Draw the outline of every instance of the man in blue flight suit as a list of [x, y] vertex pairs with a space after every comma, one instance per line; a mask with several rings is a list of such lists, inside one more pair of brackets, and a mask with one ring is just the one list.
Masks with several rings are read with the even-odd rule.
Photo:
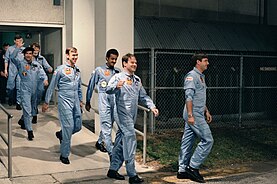
[[58, 106], [59, 118], [61, 126], [61, 131], [56, 132], [56, 136], [60, 141], [60, 161], [64, 164], [70, 164], [69, 157], [71, 146], [71, 141], [72, 135], [80, 131], [82, 127], [82, 119], [81, 108], [82, 104], [81, 75], [80, 71], [76, 64], [78, 57], [78, 52], [75, 47], [71, 47], [66, 49], [66, 54], [67, 60], [66, 64], [58, 66], [53, 75], [45, 97], [45, 102], [42, 108], [42, 112], [44, 112], [48, 109], [50, 100], [56, 87], [58, 91]]
[[1, 49], [0, 50], [0, 95], [1, 93], [0, 98], [0, 103], [4, 104], [5, 102], [6, 104], [6, 94], [7, 78], [5, 77], [4, 68], [5, 67], [4, 58], [5, 54], [8, 49], [10, 45], [8, 43], [4, 43]]
[[[209, 154], [212, 148], [213, 143], [213, 139], [211, 131], [208, 124], [212, 122], [212, 117], [210, 114], [206, 105], [206, 89], [205, 76], [203, 73], [207, 68], [209, 64], [207, 55], [203, 53], [199, 52], [192, 56], [192, 63], [194, 67], [185, 77], [184, 85], [185, 93], [185, 97], [184, 118], [186, 122], [184, 132], [181, 143], [181, 149], [179, 157], [179, 169], [177, 175], [177, 179], [191, 179], [201, 183], [205, 183], [204, 178], [200, 175], [199, 170], [200, 165], [202, 164]], [[201, 139], [193, 153], [192, 150], [195, 140], [198, 136]], [[206, 120], [204, 119], [206, 114]]]
[[[34, 43], [30, 46], [34, 48], [34, 52], [33, 57], [34, 55], [34, 60], [38, 62], [43, 68], [45, 72], [46, 73], [52, 73], [53, 69], [49, 64], [45, 58], [45, 57], [40, 54], [40, 45], [38, 43]], [[45, 85], [44, 85], [43, 81], [40, 81], [38, 85], [37, 98], [37, 106], [39, 105], [42, 99], [42, 97], [44, 93], [45, 89]], [[37, 115], [34, 115], [32, 121], [33, 124], [36, 124], [37, 122]]]
[[9, 98], [8, 103], [10, 105], [12, 105], [16, 100], [16, 108], [17, 110], [21, 110], [21, 105], [20, 107], [21, 102], [20, 91], [20, 78], [18, 75], [18, 70], [14, 63], [10, 62], [10, 57], [11, 55], [14, 51], [20, 45], [19, 51], [17, 56], [15, 58], [19, 60], [23, 60], [24, 55], [23, 57], [22, 51], [26, 48], [22, 46], [24, 45], [23, 40], [23, 39], [21, 35], [16, 35], [14, 38], [14, 45], [9, 47], [5, 54], [5, 68], [4, 73], [6, 78], [8, 78], [7, 83], [7, 94]]
[[124, 176], [120, 175], [118, 172], [124, 161], [125, 161], [127, 173], [129, 177], [129, 183], [133, 184], [136, 183], [141, 183], [144, 181], [137, 174], [135, 168], [135, 156], [137, 143], [134, 125], [136, 120], [138, 107], [138, 102], [146, 106], [151, 109], [156, 117], [159, 113], [153, 102], [147, 94], [145, 90], [142, 85], [141, 80], [138, 76], [134, 75], [137, 67], [137, 62], [135, 56], [129, 53], [122, 57], [122, 62], [123, 70], [120, 74], [115, 74], [110, 80], [107, 87], [106, 92], [109, 94], [115, 94], [116, 100], [116, 104], [119, 121], [117, 123], [119, 129], [116, 136], [114, 147], [112, 153], [112, 158], [110, 162], [110, 167], [107, 176], [118, 180], [125, 180]]
[[32, 115], [35, 113], [36, 109], [37, 100], [36, 96], [37, 90], [37, 85], [40, 80], [43, 79], [44, 83], [48, 85], [48, 79], [42, 67], [38, 62], [34, 61], [33, 60], [33, 53], [34, 49], [30, 47], [25, 48], [22, 52], [24, 54], [24, 58], [22, 61], [15, 57], [17, 56], [18, 52], [20, 52], [21, 45], [19, 44], [14, 50], [14, 51], [10, 57], [10, 61], [18, 68], [18, 76], [19, 74], [21, 80], [20, 83], [20, 91], [23, 110], [24, 125], [25, 125], [28, 135], [28, 140], [32, 141], [34, 137], [33, 132], [31, 120]]
[[[46, 74], [47, 73], [52, 73], [53, 69], [48, 63], [46, 59], [42, 56], [40, 54], [40, 46], [38, 43], [34, 43], [30, 46], [33, 48], [34, 48], [33, 59], [40, 64], [43, 68]], [[37, 85], [37, 105], [36, 105], [32, 115], [32, 124], [36, 124], [37, 122], [38, 106], [40, 103], [44, 92], [44, 88], [49, 85], [47, 84], [49, 83], [45, 84], [43, 80], [44, 79], [40, 79]], [[21, 127], [21, 129], [26, 129], [25, 127], [23, 115], [18, 122], [18, 123]]]
[[[112, 132], [113, 123], [116, 117], [116, 113], [114, 113], [115, 107], [115, 101], [113, 93], [110, 95], [106, 93], [106, 87], [111, 77], [115, 74], [120, 72], [120, 69], [114, 67], [116, 63], [119, 54], [116, 49], [109, 49], [106, 54], [106, 64], [102, 66], [96, 68], [93, 72], [91, 76], [87, 90], [86, 97], [86, 105], [85, 107], [88, 112], [91, 108], [90, 102], [94, 88], [97, 87], [98, 93], [98, 103], [101, 131], [98, 140], [95, 145], [97, 149], [103, 152], [108, 152], [109, 156], [111, 156], [113, 147], [111, 134]], [[102, 144], [104, 140], [105, 146]]]

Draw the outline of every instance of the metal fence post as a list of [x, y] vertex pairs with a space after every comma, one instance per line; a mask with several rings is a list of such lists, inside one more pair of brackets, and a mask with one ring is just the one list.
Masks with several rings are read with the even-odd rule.
[[11, 180], [12, 178], [12, 121], [10, 120], [13, 118], [9, 116], [8, 119], [8, 176]]
[[[151, 54], [150, 58], [151, 62], [150, 67], [150, 76], [151, 74], [150, 78], [151, 82], [150, 80], [150, 95], [151, 99], [155, 102], [156, 101], [155, 98], [155, 79], [156, 75], [155, 71], [156, 73], [155, 66], [155, 49], [153, 48], [151, 48]], [[150, 113], [150, 130], [151, 134], [153, 134], [155, 130], [155, 119], [152, 113]]]
[[241, 56], [240, 59], [240, 79], [239, 86], [240, 84], [239, 93], [239, 115], [238, 119], [239, 127], [243, 126], [242, 125], [242, 107], [243, 101], [242, 103], [243, 97], [243, 56]]
[[144, 123], [143, 130], [143, 135], [144, 133], [143, 140], [143, 163], [145, 166], [146, 162], [146, 157], [147, 141], [147, 122], [146, 124], [147, 118], [147, 113], [148, 112], [144, 111], [143, 122]]

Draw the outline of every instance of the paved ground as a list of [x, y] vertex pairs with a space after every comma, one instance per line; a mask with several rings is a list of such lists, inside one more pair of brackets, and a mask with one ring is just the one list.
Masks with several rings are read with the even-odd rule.
[[[13, 159], [13, 183], [73, 183], [87, 181], [97, 181], [101, 183], [105, 182], [109, 183], [113, 183], [114, 181], [106, 177], [109, 165], [109, 160], [108, 155], [97, 150], [94, 146], [98, 137], [90, 131], [84, 127], [80, 132], [73, 136], [72, 143], [72, 148], [70, 157], [71, 165], [63, 165], [59, 160], [59, 141], [55, 136], [55, 132], [60, 129], [57, 117], [57, 110], [54, 106], [46, 113], [39, 114], [38, 119], [38, 124], [33, 125], [35, 139], [32, 141], [28, 141], [26, 130], [22, 130], [17, 123], [21, 115], [21, 111], [18, 111], [13, 108], [6, 106], [9, 112], [14, 115], [12, 122], [12, 137], [13, 147], [12, 151]], [[0, 183], [7, 183], [11, 182], [7, 178], [7, 154], [7, 147], [1, 139], [0, 142], [0, 157], [2, 164], [0, 164]], [[0, 128], [2, 133], [7, 137], [7, 118], [3, 111], [0, 111]], [[141, 165], [137, 164], [138, 172], [150, 172], [152, 169], [142, 167]], [[126, 175], [125, 166], [120, 172]]]
[[[17, 111], [13, 108], [6, 106], [10, 112], [14, 115], [12, 122], [13, 146], [13, 180], [7, 179], [7, 147], [1, 139], [0, 142], [0, 175], [0, 184], [25, 184], [30, 183], [34, 184], [61, 183], [73, 183], [88, 184], [93, 183], [108, 184], [115, 183], [128, 184], [127, 176], [125, 181], [118, 181], [107, 178], [106, 175], [109, 165], [107, 155], [95, 149], [94, 145], [97, 139], [97, 136], [84, 127], [81, 132], [73, 136], [72, 145], [72, 153], [70, 156], [71, 165], [63, 165], [59, 160], [59, 143], [54, 134], [59, 128], [59, 122], [57, 118], [57, 110], [53, 106], [50, 111], [39, 115], [38, 124], [33, 126], [35, 138], [33, 142], [26, 139], [26, 132], [18, 126], [17, 121], [21, 115], [21, 111]], [[277, 163], [254, 164], [247, 172], [239, 174], [231, 174], [223, 170], [212, 173], [210, 171], [203, 173], [208, 183], [223, 184], [233, 183], [244, 184], [277, 184]], [[151, 183], [155, 184], [162, 183], [196, 183], [188, 180], [177, 180], [175, 173], [163, 173], [150, 168], [145, 168], [144, 166], [137, 164], [136, 167], [139, 173], [146, 181], [145, 183]], [[3, 134], [7, 136], [6, 130], [7, 128], [7, 121], [5, 113], [0, 110], [0, 129]], [[119, 172], [126, 175], [125, 166]]]
[[[269, 162], [267, 163], [258, 163], [241, 166], [237, 165], [231, 169], [219, 169], [211, 171], [201, 171], [206, 180], [207, 183], [212, 184], [277, 184], [277, 162]], [[156, 178], [151, 177], [149, 173], [144, 173], [143, 176], [149, 179], [149, 183], [174, 183], [178, 184], [185, 183], [183, 184], [197, 183], [189, 180], [183, 180], [177, 179], [175, 173], [160, 173], [156, 174]]]

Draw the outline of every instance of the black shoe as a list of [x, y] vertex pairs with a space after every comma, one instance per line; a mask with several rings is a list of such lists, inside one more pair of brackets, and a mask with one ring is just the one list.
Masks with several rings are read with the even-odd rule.
[[112, 178], [118, 180], [125, 180], [125, 177], [124, 176], [119, 174], [117, 171], [109, 169], [107, 175], [107, 177]]
[[177, 178], [180, 179], [191, 179], [188, 173], [186, 172], [178, 172], [177, 174]]
[[13, 105], [12, 101], [9, 100], [8, 103], [9, 106], [12, 106]]
[[16, 106], [17, 111], [18, 110], [22, 110], [21, 106], [19, 106], [21, 105], [17, 103]]
[[138, 175], [137, 175], [133, 177], [130, 177], [129, 180], [129, 184], [139, 184], [144, 182], [144, 180], [138, 177]]
[[62, 138], [62, 131], [60, 131], [62, 130], [58, 131], [55, 133], [57, 138], [59, 139], [59, 140], [61, 144]]
[[205, 180], [204, 179], [200, 174], [198, 169], [195, 169], [189, 166], [188, 165], [185, 169], [186, 172], [189, 176], [191, 180], [201, 183], [205, 183]]
[[104, 147], [103, 143], [99, 144], [100, 143], [96, 142], [95, 147], [102, 152], [107, 152], [106, 148]]
[[64, 157], [60, 156], [60, 161], [64, 164], [70, 164], [70, 162], [68, 158], [69, 157]]
[[28, 140], [31, 141], [32, 141], [34, 137], [33, 132], [34, 131], [27, 131], [28, 133]]
[[26, 128], [25, 127], [24, 120], [20, 119], [18, 122], [18, 124], [22, 127], [20, 128], [25, 130]]
[[37, 122], [37, 116], [33, 116], [32, 120], [32, 124], [36, 124]]

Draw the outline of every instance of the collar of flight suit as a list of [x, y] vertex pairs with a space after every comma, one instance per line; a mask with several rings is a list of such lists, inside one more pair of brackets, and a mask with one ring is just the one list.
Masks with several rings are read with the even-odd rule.
[[195, 66], [194, 68], [192, 69], [202, 77], [206, 76], [205, 75], [199, 71]]
[[134, 74], [129, 74], [128, 72], [124, 71], [123, 72], [124, 74], [132, 79], [134, 78]]
[[69, 64], [67, 63], [66, 62], [66, 66], [73, 68], [73, 69], [77, 68], [75, 64], [73, 67]]

